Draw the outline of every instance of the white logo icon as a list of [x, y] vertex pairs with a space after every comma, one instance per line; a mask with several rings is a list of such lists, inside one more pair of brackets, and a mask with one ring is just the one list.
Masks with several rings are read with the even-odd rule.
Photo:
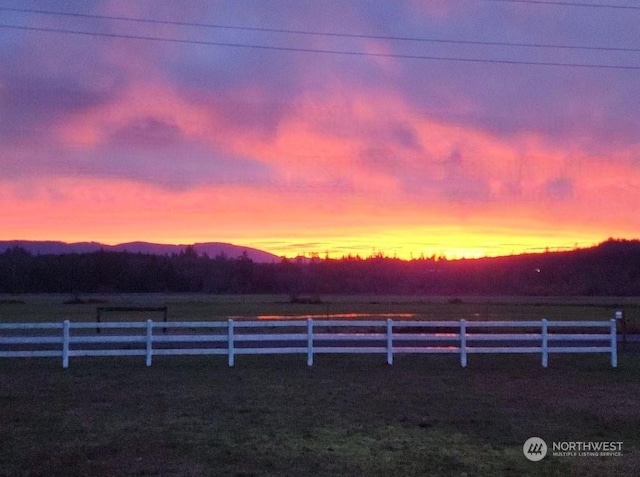
[[536, 462], [542, 460], [546, 456], [547, 452], [547, 446], [546, 442], [542, 439], [538, 437], [531, 437], [524, 443], [523, 448], [523, 452], [526, 458], [532, 461]]

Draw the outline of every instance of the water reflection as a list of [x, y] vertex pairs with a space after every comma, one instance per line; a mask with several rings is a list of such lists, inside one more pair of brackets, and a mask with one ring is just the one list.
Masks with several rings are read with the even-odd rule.
[[335, 314], [326, 314], [304, 315], [259, 315], [258, 320], [295, 320], [318, 319], [335, 319], [339, 320], [342, 319], [385, 318], [383, 319], [392, 318], [413, 319], [417, 317], [417, 315], [413, 313], [381, 313], [376, 314], [368, 313], [339, 313]]

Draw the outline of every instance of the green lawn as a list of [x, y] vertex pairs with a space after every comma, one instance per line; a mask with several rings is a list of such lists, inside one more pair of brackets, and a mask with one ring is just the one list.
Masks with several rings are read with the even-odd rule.
[[[633, 475], [640, 466], [640, 355], [622, 353], [619, 368], [611, 369], [606, 355], [552, 356], [549, 369], [540, 368], [538, 356], [471, 356], [468, 369], [460, 368], [457, 356], [402, 356], [390, 367], [381, 356], [319, 356], [311, 369], [300, 356], [238, 357], [235, 368], [228, 368], [224, 357], [157, 357], [150, 369], [138, 358], [76, 358], [68, 370], [61, 370], [59, 360], [33, 359], [0, 360], [0, 475], [165, 475], [294, 476], [502, 476], [618, 476]], [[525, 459], [521, 450], [525, 439], [537, 435], [548, 441], [624, 441], [624, 457], [549, 457], [536, 464]]]

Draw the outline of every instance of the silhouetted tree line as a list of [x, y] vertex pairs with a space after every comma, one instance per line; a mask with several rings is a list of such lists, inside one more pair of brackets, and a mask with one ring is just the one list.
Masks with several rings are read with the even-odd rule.
[[0, 255], [0, 293], [24, 293], [199, 292], [218, 294], [240, 294], [285, 293], [293, 295], [308, 294], [422, 294], [445, 295], [547, 295], [640, 296], [640, 241], [609, 240], [595, 247], [564, 252], [551, 252], [494, 258], [451, 260], [434, 257], [407, 261], [379, 256], [367, 258], [349, 257], [338, 259], [283, 259], [277, 263], [255, 263], [245, 256], [238, 258], [201, 256], [189, 247], [179, 254], [165, 256], [102, 251], [83, 254], [33, 255], [20, 248], [10, 249]]

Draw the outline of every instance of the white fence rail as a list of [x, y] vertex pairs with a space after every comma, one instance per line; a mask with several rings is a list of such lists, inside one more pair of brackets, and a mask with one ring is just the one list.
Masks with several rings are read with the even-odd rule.
[[616, 321], [550, 321], [546, 320], [513, 322], [493, 321], [403, 321], [390, 319], [365, 321], [333, 320], [265, 320], [243, 321], [230, 319], [226, 321], [168, 322], [112, 322], [94, 323], [65, 321], [61, 323], [16, 323], [0, 324], [0, 358], [33, 357], [56, 357], [61, 359], [63, 368], [68, 368], [70, 358], [93, 356], [144, 356], [147, 366], [151, 366], [153, 356], [182, 355], [226, 355], [229, 366], [233, 366], [237, 355], [288, 354], [306, 354], [308, 366], [312, 366], [316, 354], [341, 353], [385, 354], [388, 364], [393, 364], [394, 355], [414, 353], [446, 353], [459, 355], [461, 366], [467, 367], [468, 355], [479, 353], [518, 353], [541, 354], [542, 367], [547, 367], [550, 353], [609, 353], [612, 368], [617, 366], [617, 348]]

